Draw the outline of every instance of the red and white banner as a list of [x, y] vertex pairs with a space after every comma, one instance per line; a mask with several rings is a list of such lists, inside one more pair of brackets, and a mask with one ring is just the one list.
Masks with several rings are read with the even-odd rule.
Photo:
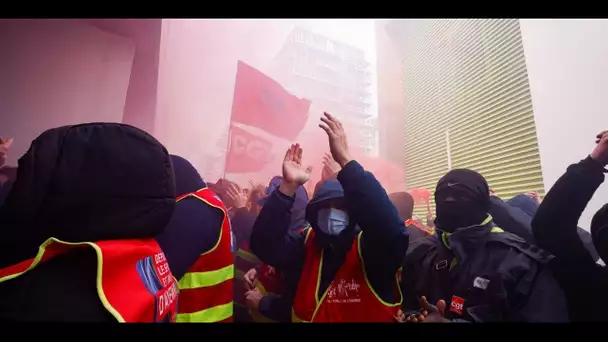
[[267, 164], [273, 160], [272, 149], [272, 142], [248, 132], [241, 128], [231, 125], [230, 130], [230, 138], [229, 149], [227, 153], [225, 173], [240, 173], [257, 172], [263, 169]]

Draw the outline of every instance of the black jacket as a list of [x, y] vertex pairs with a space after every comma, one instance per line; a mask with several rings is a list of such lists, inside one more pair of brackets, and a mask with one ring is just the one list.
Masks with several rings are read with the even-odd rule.
[[[365, 171], [359, 163], [352, 161], [343, 168], [338, 175], [338, 179], [343, 188], [343, 193], [351, 220], [357, 223], [363, 232], [362, 241], [362, 253], [371, 285], [385, 301], [395, 302], [394, 280], [395, 273], [401, 264], [408, 247], [408, 234], [396, 210], [385, 191], [372, 174]], [[290, 317], [292, 304], [300, 277], [304, 259], [304, 234], [288, 234], [290, 222], [290, 212], [295, 200], [277, 190], [272, 193], [261, 211], [254, 225], [251, 236], [251, 249], [262, 261], [283, 271], [285, 286], [285, 294], [282, 300], [275, 303], [282, 306], [274, 309], [283, 312], [280, 316]], [[357, 232], [353, 230], [347, 238], [340, 237], [339, 241], [335, 241], [324, 247], [323, 266], [319, 289], [320, 296], [324, 293], [340, 268]], [[311, 206], [319, 195], [319, 190], [307, 208], [307, 219], [313, 226], [316, 222], [316, 213]], [[322, 239], [322, 233], [317, 232], [319, 243]], [[337, 188], [331, 192], [338, 193]]]
[[[0, 228], [3, 233], [0, 243], [0, 268], [34, 257], [40, 245], [50, 236], [66, 241], [96, 241], [110, 239], [145, 238], [153, 237], [162, 232], [170, 219], [175, 205], [175, 185], [171, 163], [166, 149], [152, 137], [139, 129], [126, 125], [97, 123], [62, 127], [46, 131], [33, 141], [25, 155], [19, 159], [17, 178], [5, 203], [0, 209]], [[102, 305], [96, 290], [97, 257], [92, 249], [80, 249], [56, 257], [15, 279], [0, 283], [0, 320], [23, 321], [115, 321]]]
[[[445, 240], [436, 235], [425, 238], [410, 246], [407, 255], [402, 277], [402, 289], [404, 293], [403, 311], [408, 311], [419, 309], [418, 298], [424, 295], [432, 304], [443, 298], [448, 306], [446, 317], [478, 322], [505, 321], [544, 322], [562, 322], [567, 321], [565, 301], [561, 290], [545, 266], [552, 257], [540, 249], [527, 243], [520, 238], [507, 232], [493, 232], [491, 219], [484, 225], [476, 226], [460, 230], [446, 236]], [[460, 314], [455, 313], [452, 305], [456, 303], [454, 296], [464, 299], [464, 306]]]
[[606, 290], [608, 286], [608, 269], [597, 264], [593, 258], [579, 238], [577, 232], [577, 224], [580, 217], [598, 187], [603, 183], [606, 170], [598, 163], [589, 157], [579, 163], [569, 166], [565, 174], [560, 177], [548, 193], [538, 209], [532, 223], [533, 232], [538, 245], [555, 255], [555, 259], [549, 264], [567, 297], [570, 316], [571, 321], [608, 321]]

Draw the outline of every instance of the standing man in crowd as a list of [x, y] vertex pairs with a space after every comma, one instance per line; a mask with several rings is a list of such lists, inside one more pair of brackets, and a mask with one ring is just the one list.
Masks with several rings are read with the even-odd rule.
[[[605, 294], [608, 283], [608, 269], [597, 264], [592, 255], [579, 237], [577, 226], [579, 219], [595, 192], [604, 181], [608, 163], [608, 130], [596, 135], [596, 146], [588, 157], [576, 164], [570, 165], [565, 173], [557, 180], [540, 205], [532, 221], [532, 227], [535, 238], [539, 246], [554, 254], [555, 258], [549, 265], [567, 296], [570, 319], [577, 322], [587, 321], [608, 321], [608, 314], [605, 310], [608, 300]], [[604, 262], [608, 261], [608, 203], [596, 212], [591, 222], [590, 230], [595, 248]]]
[[209, 189], [197, 171], [190, 162], [179, 156], [172, 155], [171, 158], [175, 175], [175, 182], [177, 197], [175, 210], [167, 227], [156, 239], [166, 255], [170, 268], [174, 273], [175, 278], [179, 280], [179, 301], [177, 322], [199, 322], [204, 323], [231, 322], [233, 317], [233, 294], [234, 258], [231, 251], [232, 235], [226, 207], [215, 193]]
[[408, 246], [408, 233], [403, 227], [403, 223], [383, 188], [371, 173], [365, 171], [350, 155], [344, 129], [341, 123], [330, 114], [325, 113], [321, 126], [328, 135], [331, 154], [341, 168], [336, 180], [332, 179], [325, 181], [315, 193], [306, 210], [306, 218], [312, 227], [297, 235], [288, 234], [291, 210], [296, 189], [308, 181], [312, 169], [301, 167], [302, 149], [296, 144], [287, 150], [283, 166], [283, 181], [278, 189], [270, 195], [253, 228], [251, 239], [252, 250], [266, 263], [284, 271], [287, 297], [293, 298], [292, 316], [294, 321], [323, 322], [392, 322], [401, 302], [401, 296], [396, 276]]
[[172, 216], [175, 205], [175, 181], [171, 160], [165, 147], [146, 132], [128, 125], [112, 123], [91, 123], [55, 128], [46, 131], [33, 141], [29, 149], [19, 160], [18, 176], [9, 195], [0, 210], [0, 225], [3, 231], [0, 248], [0, 321], [125, 322], [169, 322], [175, 320], [177, 287], [163, 252], [154, 237], [162, 233]]
[[490, 192], [486, 180], [477, 172], [465, 169], [457, 169], [449, 172], [439, 180], [435, 193], [436, 210], [437, 216], [435, 222], [437, 234], [425, 239], [408, 251], [403, 271], [404, 313], [418, 311], [420, 307], [419, 300], [424, 295], [432, 304], [444, 300], [447, 304], [446, 318], [480, 322], [505, 321], [544, 322], [563, 322], [568, 320], [564, 295], [547, 266], [552, 256], [546, 252], [495, 226], [488, 212], [490, 205]]

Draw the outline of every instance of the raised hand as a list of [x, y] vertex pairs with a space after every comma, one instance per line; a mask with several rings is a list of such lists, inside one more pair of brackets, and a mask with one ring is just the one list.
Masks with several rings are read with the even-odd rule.
[[225, 195], [232, 201], [234, 207], [238, 209], [243, 208], [247, 206], [248, 198], [246, 194], [234, 184], [230, 182], [225, 191]]
[[293, 189], [295, 194], [295, 189], [300, 186], [306, 183], [310, 178], [312, 170], [312, 165], [305, 168], [301, 165], [303, 151], [299, 144], [293, 144], [286, 152], [282, 168], [283, 184], [289, 184]]
[[596, 136], [596, 143], [597, 145], [594, 150], [591, 154], [591, 158], [599, 162], [604, 166], [608, 165], [608, 131], [604, 131]]
[[443, 300], [439, 300], [436, 305], [437, 306], [433, 305], [428, 302], [425, 296], [422, 296], [419, 301], [421, 306], [422, 322], [431, 323], [443, 323], [450, 322], [445, 316], [446, 302]]
[[342, 168], [352, 160], [348, 147], [347, 137], [343, 127], [340, 121], [329, 113], [325, 112], [324, 117], [320, 117], [322, 122], [318, 125], [327, 133], [329, 141], [330, 151], [333, 158]]
[[322, 164], [323, 162], [322, 179], [325, 180], [334, 177], [341, 169], [340, 165], [333, 159], [331, 155], [326, 153], [323, 158]]

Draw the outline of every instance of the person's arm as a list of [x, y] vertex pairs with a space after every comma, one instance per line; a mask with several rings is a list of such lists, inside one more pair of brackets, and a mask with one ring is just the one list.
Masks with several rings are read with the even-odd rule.
[[547, 194], [538, 209], [532, 221], [532, 230], [538, 246], [560, 258], [566, 258], [571, 261], [578, 260], [587, 264], [595, 265], [593, 259], [579, 238], [577, 231], [577, 224], [580, 217], [594, 193], [604, 180], [604, 174], [605, 170], [602, 164], [588, 156], [584, 161], [569, 166], [565, 174], [560, 177]]
[[198, 258], [202, 254], [212, 249], [218, 240], [221, 229], [223, 215], [221, 211], [208, 205], [197, 199], [190, 197], [182, 200], [176, 204], [172, 217], [164, 232], [157, 236], [156, 240], [161, 248], [164, 252], [170, 268], [176, 279], [180, 279]]
[[303, 236], [300, 234], [288, 234], [291, 216], [291, 211], [294, 201], [294, 196], [285, 195], [279, 188], [270, 195], [255, 221], [251, 232], [250, 243], [250, 247], [253, 253], [261, 260], [268, 265], [281, 269], [285, 269], [290, 267], [302, 260], [304, 251]]
[[363, 257], [368, 265], [374, 265], [374, 269], [381, 269], [385, 271], [394, 272], [400, 267], [407, 251], [409, 238], [408, 232], [399, 216], [397, 210], [390, 200], [385, 190], [370, 172], [366, 172], [358, 162], [352, 160], [346, 164], [338, 174], [338, 179], [343, 187], [349, 213], [362, 230]]

